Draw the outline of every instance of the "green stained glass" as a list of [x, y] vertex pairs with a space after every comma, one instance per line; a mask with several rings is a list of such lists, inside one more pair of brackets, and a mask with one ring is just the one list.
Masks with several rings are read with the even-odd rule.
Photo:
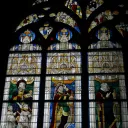
[[124, 128], [126, 124], [124, 117], [126, 118], [127, 113], [128, 115], [127, 107], [127, 103], [125, 102], [120, 102], [117, 100], [122, 99], [126, 99], [126, 95], [125, 80], [124, 75], [91, 75], [93, 76], [89, 76], [89, 99], [94, 99], [97, 101], [95, 102], [90, 102], [89, 105], [90, 124], [90, 127], [101, 128], [101, 127], [106, 128], [111, 127], [120, 128]]

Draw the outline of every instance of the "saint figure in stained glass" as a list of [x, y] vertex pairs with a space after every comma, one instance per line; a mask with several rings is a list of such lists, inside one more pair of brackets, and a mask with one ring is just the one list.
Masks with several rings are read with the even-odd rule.
[[[96, 100], [98, 100], [96, 104], [97, 120], [97, 128], [119, 128], [120, 124], [120, 106], [118, 102], [113, 101], [114, 99], [118, 99], [119, 98], [119, 94], [118, 81], [114, 81], [116, 82], [106, 83], [108, 82], [104, 83], [106, 82], [100, 84], [100, 87], [97, 82], [96, 89]], [[99, 90], [98, 88], [99, 86]]]
[[[51, 123], [50, 128], [54, 128], [58, 125], [58, 128], [64, 128], [64, 127], [69, 120], [70, 120], [71, 123], [73, 120], [73, 116], [70, 117], [72, 118], [68, 119], [69, 115], [74, 115], [73, 114], [73, 108], [74, 110], [73, 106], [74, 106], [73, 102], [69, 102], [65, 101], [66, 102], [62, 102], [60, 101], [69, 100], [74, 100], [74, 91], [70, 89], [64, 84], [62, 82], [58, 82], [55, 88], [54, 93], [54, 100], [56, 100], [54, 101], [59, 100], [59, 102], [55, 102], [54, 103], [52, 107], [52, 112]], [[55, 123], [58, 122], [59, 122], [59, 126], [58, 124]]]
[[26, 81], [22, 79], [23, 80], [19, 80], [16, 85], [12, 83], [11, 82], [10, 88], [9, 99], [12, 100], [19, 100], [17, 101], [26, 100], [32, 100], [33, 85], [33, 84], [34, 83], [27, 85]]

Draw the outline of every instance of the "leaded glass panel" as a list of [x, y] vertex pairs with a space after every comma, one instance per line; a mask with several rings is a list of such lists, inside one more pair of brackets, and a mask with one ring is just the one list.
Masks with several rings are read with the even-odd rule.
[[79, 76], [52, 76], [54, 77], [48, 76], [50, 77], [46, 77], [45, 88], [45, 100], [60, 100], [58, 99], [54, 99], [56, 98], [55, 95], [60, 94], [64, 95], [65, 94], [74, 96], [73, 97], [72, 101], [73, 100], [81, 100], [81, 77]]
[[[15, 76], [17, 77], [6, 77], [5, 85], [4, 90], [3, 99], [4, 101], [7, 100], [21, 101], [26, 100], [28, 101], [37, 100], [39, 99], [39, 91], [40, 81], [40, 77], [33, 77], [31, 76], [21, 77]], [[22, 85], [23, 84], [25, 85]]]
[[13, 53], [15, 54], [10, 54], [8, 60], [8, 67], [7, 74], [10, 75], [27, 74], [40, 74], [41, 70], [41, 54], [39, 53], [22, 53], [24, 54], [20, 53]]
[[47, 56], [47, 74], [68, 74], [81, 73], [81, 54], [78, 52], [67, 52], [69, 53], [65, 52], [67, 53], [48, 53]]
[[95, 102], [90, 102], [89, 105], [90, 124], [90, 128], [106, 128], [110, 127], [117, 128], [127, 128], [128, 122], [128, 116], [127, 103], [122, 101], [123, 102], [119, 102], [119, 99], [126, 99], [126, 94], [125, 79], [124, 75], [90, 75], [89, 78], [89, 99], [91, 100], [95, 99], [97, 101]]
[[88, 72], [91, 73], [115, 73], [124, 72], [123, 61], [123, 56], [121, 51], [108, 51], [106, 52], [88, 52]]

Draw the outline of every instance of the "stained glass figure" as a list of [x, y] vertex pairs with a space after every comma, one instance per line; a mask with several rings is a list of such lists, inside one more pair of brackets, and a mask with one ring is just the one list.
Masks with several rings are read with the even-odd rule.
[[6, 79], [4, 91], [4, 95], [3, 100], [7, 100], [20, 101], [26, 100], [27, 101], [38, 100], [39, 96], [39, 88], [40, 78], [38, 77], [7, 77]]
[[111, 32], [108, 28], [104, 27], [101, 27], [96, 33], [96, 37], [101, 41], [95, 42], [94, 41], [91, 45], [90, 44], [88, 48], [91, 49], [96, 49], [111, 48], [121, 48], [121, 45], [119, 43], [110, 41], [110, 40], [112, 36], [112, 30]]
[[[96, 102], [90, 102], [89, 107], [91, 108], [89, 109], [90, 115], [90, 127], [95, 126], [93, 127], [100, 128], [106, 128], [110, 127], [115, 128], [122, 128], [126, 126], [128, 119], [124, 119], [123, 115], [125, 118], [128, 113], [126, 105], [128, 103], [124, 102], [119, 103], [118, 99], [126, 99], [126, 92], [125, 83], [125, 79], [123, 75], [96, 75], [94, 76], [90, 76], [89, 79], [89, 98], [92, 99], [96, 99]], [[124, 113], [125, 110], [125, 115]]]
[[105, 41], [106, 39], [106, 41], [110, 40], [110, 39], [112, 36], [112, 31], [105, 27], [101, 27], [96, 33], [96, 37], [101, 41]]
[[47, 39], [48, 35], [49, 36], [53, 29], [50, 25], [49, 23], [45, 23], [44, 26], [44, 27], [39, 28], [40, 33], [42, 34], [45, 39]]
[[80, 73], [81, 71], [81, 54], [78, 52], [69, 52], [67, 53], [48, 53], [47, 56], [47, 74], [69, 74]]
[[65, 28], [61, 29], [56, 35], [56, 39], [60, 41], [61, 42], [68, 42], [72, 37], [72, 32], [69, 30]]
[[101, 41], [95, 42], [94, 42], [87, 48], [91, 49], [95, 49], [110, 48], [121, 48], [121, 45], [119, 43], [110, 41], [110, 40], [112, 36], [112, 31], [105, 27], [101, 27], [96, 33], [96, 37]]
[[55, 43], [51, 45], [48, 47], [48, 50], [70, 50], [81, 49], [79, 45], [75, 43], [67, 43], [66, 45], [62, 43]]
[[10, 54], [9, 56], [8, 63], [8, 67], [7, 74], [9, 75], [13, 74], [12, 75], [16, 74], [14, 75], [21, 74], [40, 74], [41, 68], [41, 54], [39, 53], [35, 53], [29, 54], [31, 53], [27, 54], [29, 53], [24, 54], [26, 53], [23, 54], [19, 53], [20, 54], [16, 53], [18, 54]]
[[37, 118], [38, 112], [37, 114], [38, 107], [38, 103], [34, 103], [30, 104], [26, 102], [9, 102], [7, 103], [3, 103], [2, 109], [1, 124], [0, 124], [2, 128], [13, 128], [18, 127], [22, 128], [25, 127], [30, 128], [28, 127], [32, 128], [36, 128], [37, 126]]
[[65, 6], [69, 8], [70, 9], [75, 13], [81, 18], [82, 18], [82, 13], [81, 8], [78, 3], [77, 0], [67, 0]]
[[19, 37], [20, 42], [24, 43], [28, 43], [32, 42], [35, 38], [35, 33], [30, 30], [26, 29], [28, 30], [24, 31], [24, 33], [22, 33]]
[[125, 37], [128, 35], [128, 24], [121, 23], [115, 26], [116, 28], [124, 38]]
[[79, 27], [78, 26], [76, 22], [76, 21], [73, 20], [70, 16], [63, 12], [58, 12], [56, 17], [55, 21], [60, 22], [67, 24], [75, 29], [80, 33]]
[[88, 30], [89, 33], [93, 28], [102, 23], [108, 20], [112, 20], [114, 17], [114, 16], [119, 14], [119, 12], [117, 11], [106, 10], [106, 11], [99, 14], [94, 20], [95, 21], [92, 21]]
[[37, 14], [32, 14], [28, 16], [27, 16], [19, 25], [16, 29], [16, 31], [22, 27], [27, 25], [38, 21], [38, 17]]
[[102, 0], [91, 0], [89, 3], [89, 5], [87, 5], [86, 14], [86, 18], [88, 18], [92, 13], [93, 12], [105, 2]]
[[28, 76], [30, 77], [6, 77], [6, 79], [4, 91], [4, 95], [3, 100], [5, 100], [9, 102], [7, 103], [3, 103], [1, 120], [1, 124], [2, 128], [7, 127], [5, 128], [10, 128], [19, 127], [21, 128], [26, 127], [30, 128], [29, 127], [33, 128], [37, 127], [37, 125], [38, 103], [32, 103], [33, 100], [38, 100], [39, 96], [39, 89], [40, 77], [32, 77]]
[[65, 126], [65, 128], [72, 127], [77, 127], [81, 128], [81, 114], [82, 116], [81, 109], [81, 103], [79, 102], [73, 102], [74, 99], [80, 99], [81, 97], [81, 77], [79, 76], [55, 76], [51, 77], [46, 77], [45, 95], [45, 99], [51, 99], [55, 101], [56, 102], [46, 102], [44, 106], [45, 110], [44, 115], [44, 127], [57, 128], [61, 128]]

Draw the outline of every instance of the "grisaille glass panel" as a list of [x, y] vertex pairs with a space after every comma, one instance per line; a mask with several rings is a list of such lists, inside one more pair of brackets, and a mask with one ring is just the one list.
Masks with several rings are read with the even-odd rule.
[[121, 51], [109, 51], [107, 52], [88, 52], [88, 72], [91, 73], [113, 73], [124, 72], [123, 60], [123, 56]]
[[10, 75], [27, 74], [40, 74], [41, 68], [41, 54], [39, 53], [18, 53], [16, 54], [10, 54], [8, 60], [8, 67], [7, 74]]
[[65, 52], [67, 53], [48, 53], [47, 56], [47, 74], [68, 74], [81, 73], [81, 56], [80, 52], [67, 52], [69, 53]]

